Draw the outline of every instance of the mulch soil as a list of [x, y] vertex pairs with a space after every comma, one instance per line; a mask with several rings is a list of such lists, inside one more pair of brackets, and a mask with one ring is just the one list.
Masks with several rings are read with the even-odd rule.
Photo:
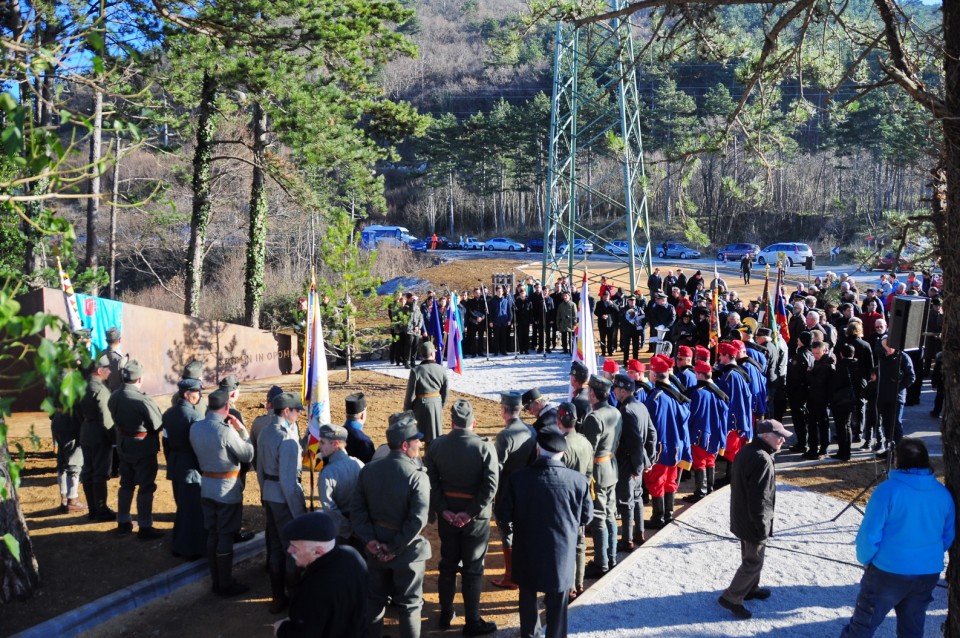
[[[174, 504], [162, 454], [154, 505], [156, 527], [168, 533], [163, 539], [142, 543], [133, 536], [117, 537], [114, 533], [115, 523], [89, 523], [85, 514], [60, 514], [53, 452], [49, 438], [44, 438], [41, 449], [29, 451], [19, 494], [39, 565], [43, 587], [33, 599], [0, 607], [0, 633], [7, 636], [183, 563], [170, 553], [169, 534], [173, 522]], [[269, 589], [262, 556], [239, 565], [236, 571], [237, 578], [253, 586], [247, 595], [229, 601], [212, 596], [206, 579], [104, 624], [87, 635], [100, 636], [187, 635], [198, 636], [270, 635], [270, 625], [280, 617], [268, 614]], [[369, 419], [366, 430], [377, 445], [384, 443], [388, 416], [401, 409], [405, 381], [365, 370], [354, 370], [350, 383], [342, 369], [330, 372], [330, 389], [333, 423], [344, 420], [344, 396], [362, 390], [367, 396]], [[781, 473], [782, 480], [849, 500], [874, 477], [874, 463], [823, 464]], [[488, 282], [493, 272], [508, 272], [519, 264], [509, 260], [486, 259], [445, 263], [418, 273], [439, 287], [443, 282], [459, 289], [471, 287], [479, 276]], [[434, 551], [426, 567], [423, 636], [442, 635], [435, 627], [438, 615], [437, 584], [438, 541], [435, 524], [423, 531]], [[483, 616], [502, 627], [517, 626], [517, 593], [487, 585], [481, 602]], [[295, 392], [300, 390], [300, 376], [243, 383], [239, 406], [247, 424], [262, 412], [261, 404], [269, 386], [275, 383]], [[451, 401], [461, 397], [470, 400], [478, 416], [478, 433], [492, 439], [502, 426], [496, 402], [451, 392]], [[265, 527], [257, 483], [251, 473], [244, 496], [243, 529], [259, 531]], [[502, 551], [497, 533], [493, 531], [488, 555], [486, 581], [502, 574]], [[115, 506], [118, 480], [110, 480], [109, 503]], [[681, 485], [680, 495], [693, 491], [690, 482]], [[395, 625], [395, 615], [388, 610], [386, 626]], [[611, 271], [603, 265], [590, 274]], [[159, 399], [162, 410], [169, 406], [165, 398]], [[463, 621], [458, 616], [453, 627], [458, 630]], [[677, 498], [678, 516], [685, 505]], [[758, 294], [763, 280], [751, 287]], [[305, 491], [309, 493], [308, 475], [304, 476]]]

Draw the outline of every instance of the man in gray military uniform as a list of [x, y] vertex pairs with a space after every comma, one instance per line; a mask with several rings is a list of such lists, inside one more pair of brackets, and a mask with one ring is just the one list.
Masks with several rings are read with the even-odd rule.
[[105, 354], [90, 363], [87, 381], [87, 389], [79, 405], [79, 414], [81, 418], [80, 443], [83, 453], [83, 465], [80, 475], [80, 481], [88, 502], [88, 516], [91, 521], [116, 521], [117, 515], [107, 504], [107, 486], [116, 434], [113, 418], [108, 406], [110, 393], [105, 384], [110, 372], [109, 359]]
[[[495, 441], [500, 473], [497, 491], [496, 502], [500, 503], [507, 488], [510, 475], [515, 471], [530, 464], [534, 459], [536, 433], [532, 427], [526, 424], [520, 419], [521, 405], [521, 394], [516, 392], [501, 393], [501, 417], [505, 426], [497, 435]], [[512, 524], [503, 520], [495, 508], [495, 514], [503, 548], [505, 574], [501, 579], [491, 581], [495, 586], [508, 589], [518, 589], [512, 579], [512, 563], [513, 559], [512, 544]]]
[[107, 343], [107, 347], [103, 353], [108, 359], [110, 363], [109, 367], [110, 371], [106, 385], [111, 392], [118, 390], [124, 384], [122, 370], [128, 362], [128, 357], [120, 352], [121, 344], [121, 334], [119, 329], [115, 327], [110, 327], [105, 332], [105, 339]]
[[418, 463], [422, 436], [411, 411], [391, 415], [386, 437], [390, 451], [388, 456], [365, 466], [361, 471], [351, 510], [351, 521], [356, 534], [364, 544], [370, 579], [370, 596], [368, 610], [370, 617], [369, 638], [380, 638], [387, 599], [399, 609], [399, 628], [401, 638], [415, 638], [420, 635], [423, 583], [426, 561], [431, 555], [430, 544], [420, 533], [427, 523], [430, 503], [429, 479]]
[[233, 596], [249, 591], [249, 586], [235, 581], [232, 575], [234, 534], [240, 530], [242, 511], [242, 484], [239, 479], [241, 463], [250, 463], [255, 455], [246, 427], [230, 413], [229, 393], [219, 389], [209, 395], [206, 418], [193, 424], [190, 431], [190, 442], [198, 459], [201, 471], [201, 500], [207, 537], [207, 555], [212, 578], [212, 591], [219, 596]]
[[338, 543], [353, 545], [358, 551], [363, 552], [363, 545], [355, 538], [350, 521], [352, 502], [360, 472], [364, 465], [361, 461], [348, 455], [344, 449], [349, 435], [345, 427], [333, 425], [324, 425], [319, 428], [319, 452], [323, 460], [323, 465], [318, 481], [319, 496], [323, 509], [333, 520], [337, 530], [336, 534]]
[[594, 468], [595, 492], [593, 528], [594, 550], [594, 559], [587, 569], [587, 578], [597, 578], [607, 573], [616, 563], [617, 536], [616, 515], [616, 487], [618, 479], [618, 465], [614, 455], [621, 435], [622, 417], [619, 411], [611, 406], [608, 401], [612, 385], [611, 381], [601, 376], [591, 375], [588, 384], [593, 411], [584, 419], [581, 432], [590, 442], [594, 449]]
[[282, 392], [271, 399], [273, 413], [271, 421], [261, 429], [257, 442], [257, 474], [266, 515], [267, 562], [272, 594], [270, 613], [279, 613], [287, 606], [288, 600], [286, 590], [287, 581], [294, 575], [295, 566], [287, 551], [289, 544], [280, 534], [285, 525], [306, 511], [304, 494], [300, 483], [301, 451], [297, 421], [303, 408], [300, 397], [290, 392]]
[[403, 350], [403, 365], [407, 368], [412, 368], [415, 363], [415, 357], [418, 353], [418, 348], [421, 338], [426, 338], [427, 334], [425, 328], [424, 319], [418, 304], [418, 298], [412, 293], [408, 292], [406, 295], [406, 303], [403, 309], [403, 313], [406, 318], [405, 335], [405, 347]]
[[462, 399], [456, 401], [451, 407], [452, 431], [434, 441], [426, 455], [425, 464], [432, 488], [431, 510], [438, 518], [438, 530], [441, 544], [439, 569], [440, 629], [448, 629], [454, 617], [454, 600], [457, 570], [462, 574], [462, 590], [466, 623], [462, 633], [470, 637], [496, 632], [497, 625], [480, 617], [480, 599], [485, 557], [488, 547], [493, 499], [496, 493], [499, 475], [498, 459], [494, 446], [474, 432], [475, 418], [471, 403]]
[[410, 371], [404, 403], [404, 410], [413, 410], [417, 420], [419, 430], [424, 436], [424, 443], [428, 445], [442, 434], [442, 412], [447, 400], [448, 389], [446, 368], [435, 361], [436, 348], [431, 341], [424, 341], [419, 348], [418, 357], [422, 362]]
[[589, 397], [589, 391], [587, 387], [587, 383], [589, 376], [589, 372], [585, 365], [577, 360], [571, 363], [570, 376], [570, 383], [573, 390], [573, 395], [571, 402], [577, 407], [577, 421], [578, 431], [587, 415], [592, 411], [592, 403]]
[[[594, 459], [593, 448], [589, 440], [576, 430], [578, 413], [576, 406], [571, 402], [563, 402], [557, 409], [557, 425], [565, 437], [567, 444], [567, 449], [564, 453], [562, 460], [567, 467], [576, 471], [585, 476], [589, 484], [592, 479]], [[585, 589], [586, 543], [585, 527], [581, 526], [578, 533], [576, 549], [576, 558], [574, 580], [574, 587], [570, 593], [571, 600], [583, 593]]]
[[159, 433], [162, 423], [162, 415], [158, 405], [148, 396], [140, 390], [142, 380], [143, 368], [137, 360], [128, 362], [122, 371], [124, 385], [110, 395], [108, 407], [117, 428], [118, 436], [117, 448], [120, 456], [120, 486], [118, 494], [117, 534], [124, 535], [132, 532], [131, 506], [135, 487], [137, 491], [137, 507], [138, 539], [149, 540], [161, 537], [163, 533], [153, 527], [152, 509], [158, 468], [158, 454], [160, 450]]

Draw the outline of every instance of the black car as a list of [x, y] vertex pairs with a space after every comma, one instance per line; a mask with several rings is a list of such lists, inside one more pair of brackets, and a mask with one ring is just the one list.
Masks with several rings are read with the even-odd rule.
[[531, 238], [525, 242], [526, 246], [530, 251], [537, 252], [543, 252], [544, 247], [544, 243], [542, 238]]

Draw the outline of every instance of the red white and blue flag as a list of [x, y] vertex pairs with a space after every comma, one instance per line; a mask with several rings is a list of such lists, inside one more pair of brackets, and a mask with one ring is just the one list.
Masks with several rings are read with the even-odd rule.
[[444, 329], [443, 324], [446, 320], [439, 317], [439, 307], [435, 296], [432, 301], [432, 307], [429, 324], [427, 327], [427, 333], [433, 340], [436, 346], [435, 359], [437, 363], [443, 364], [444, 354]]
[[456, 293], [453, 293], [447, 305], [445, 325], [446, 340], [445, 345], [446, 366], [458, 374], [462, 374], [462, 323], [459, 313], [459, 303]]
[[776, 323], [780, 335], [785, 341], [789, 342], [790, 337], [789, 330], [789, 321], [786, 306], [786, 301], [783, 291], [783, 270], [781, 266], [778, 270], [777, 284], [774, 292], [775, 302], [775, 315]]

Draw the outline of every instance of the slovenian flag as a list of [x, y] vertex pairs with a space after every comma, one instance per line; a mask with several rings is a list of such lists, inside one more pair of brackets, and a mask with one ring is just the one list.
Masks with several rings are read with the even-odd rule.
[[304, 454], [304, 463], [308, 468], [315, 469], [317, 464], [320, 424], [331, 424], [327, 365], [320, 310], [319, 295], [316, 288], [315, 278], [312, 274], [310, 291], [308, 298], [308, 312], [305, 333], [305, 359], [303, 367], [302, 400], [304, 404], [309, 404], [309, 419], [307, 439]]
[[774, 292], [775, 306], [775, 319], [780, 335], [785, 341], [789, 342], [790, 337], [789, 330], [789, 321], [786, 306], [786, 301], [783, 292], [783, 268], [779, 267], [776, 288]]
[[78, 330], [83, 327], [80, 316], [78, 303], [70, 276], [63, 270], [59, 256], [56, 260], [60, 281], [65, 301], [68, 324], [71, 330]]
[[439, 307], [435, 296], [432, 301], [432, 310], [430, 314], [430, 321], [427, 330], [428, 335], [434, 340], [436, 347], [435, 359], [437, 363], [443, 364], [444, 350], [444, 340], [441, 319], [439, 316]]
[[459, 315], [459, 303], [456, 293], [453, 293], [448, 303], [445, 321], [446, 345], [446, 366], [458, 374], [462, 374], [462, 326], [461, 319]]

